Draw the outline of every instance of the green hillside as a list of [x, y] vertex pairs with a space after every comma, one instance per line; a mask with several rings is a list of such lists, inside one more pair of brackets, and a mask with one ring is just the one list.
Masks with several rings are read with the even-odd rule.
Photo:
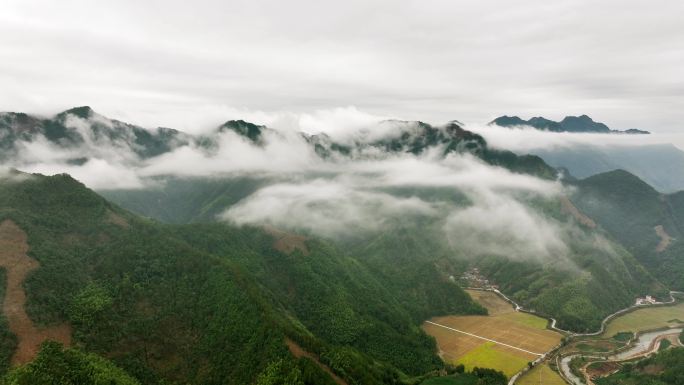
[[[572, 199], [579, 208], [593, 219], [615, 239], [622, 244], [648, 269], [664, 283], [677, 290], [684, 290], [684, 260], [680, 257], [684, 252], [684, 245], [681, 241], [684, 235], [684, 196], [682, 192], [669, 195], [660, 193], [634, 175], [622, 170], [610, 172], [596, 175], [577, 182], [578, 189]], [[661, 226], [669, 240], [661, 245], [662, 238], [657, 231], [656, 226]]]
[[[532, 259], [518, 260], [504, 256], [486, 255], [474, 257], [455, 245], [446, 244], [439, 224], [411, 223], [386, 232], [362, 242], [345, 245], [383, 276], [405, 276], [404, 280], [397, 281], [395, 289], [406, 293], [406, 298], [439, 298], [446, 294], [425, 287], [425, 283], [431, 280], [445, 279], [449, 276], [459, 277], [468, 267], [478, 267], [490, 281], [498, 284], [501, 290], [529, 309], [557, 319], [560, 327], [579, 332], [597, 330], [604, 317], [617, 310], [631, 305], [636, 297], [649, 293], [665, 294], [665, 288], [626, 251], [617, 244], [603, 238], [595, 238], [604, 234], [590, 229], [576, 230], [565, 235], [566, 243], [569, 247], [567, 261], [561, 258], [536, 261]], [[527, 202], [547, 214], [550, 220], [560, 223], [572, 223], [572, 219], [560, 211], [560, 203], [555, 200], [544, 202]], [[440, 275], [434, 275], [429, 266], [438, 266]]]
[[[443, 367], [436, 355], [434, 341], [421, 331], [416, 320], [438, 314], [483, 312], [455, 284], [441, 279], [425, 283], [431, 290], [448, 293], [439, 299], [416, 297], [406, 303], [401, 292], [390, 290], [405, 276], [380, 276], [360, 260], [343, 254], [330, 244], [313, 239], [305, 240], [305, 251], [282, 252], [274, 249], [274, 236], [256, 228], [233, 228], [224, 224], [164, 225], [137, 217], [114, 206], [65, 174], [52, 177], [20, 175], [3, 179], [0, 188], [0, 221], [10, 219], [29, 235], [30, 255], [41, 263], [26, 282], [27, 312], [38, 325], [70, 324], [76, 349], [103, 357], [121, 369], [142, 384], [165, 383], [242, 384], [262, 380], [277, 371], [279, 377], [293, 376], [306, 383], [323, 383], [328, 376], [307, 358], [293, 358], [285, 344], [286, 337], [296, 342], [348, 382], [356, 384], [398, 383], [409, 376], [415, 376]], [[46, 353], [48, 362], [91, 360], [53, 347]], [[36, 366], [24, 369], [35, 372]]]
[[[521, 260], [487, 255], [474, 257], [458, 246], [445, 243], [442, 221], [418, 220], [401, 221], [388, 226], [380, 233], [371, 232], [359, 237], [331, 241], [346, 255], [360, 261], [392, 291], [404, 294], [396, 299], [414, 315], [413, 320], [417, 323], [439, 310], [446, 315], [451, 308], [426, 307], [435, 297], [440, 299], [432, 306], [441, 306], [449, 303], [450, 292], [430, 286], [429, 282], [447, 280], [449, 276], [459, 276], [470, 266], [478, 266], [507, 293], [526, 306], [558, 319], [561, 327], [579, 331], [595, 330], [605, 316], [632, 304], [635, 298], [647, 294], [663, 294], [666, 290], [619, 244], [605, 239], [606, 232], [599, 230], [577, 228], [571, 218], [560, 210], [560, 201], [552, 199], [548, 201], [528, 201], [528, 205], [564, 230], [564, 242], [571, 247], [567, 258], [573, 266], [562, 266], [561, 258], [547, 261]], [[177, 223], [192, 222], [210, 223], [216, 221], [216, 215], [261, 187], [273, 182], [263, 179], [225, 178], [221, 179], [171, 179], [164, 189], [131, 191], [105, 192], [105, 196], [112, 197], [130, 208], [165, 221]], [[419, 197], [427, 201], [443, 201], [466, 207], [469, 203], [467, 198], [452, 189], [409, 187], [384, 190], [392, 195], [406, 197]], [[502, 158], [510, 166], [518, 163], [525, 164], [524, 157], [513, 156]], [[202, 242], [209, 230], [204, 230], [193, 242]], [[605, 245], [601, 245], [595, 236], [600, 236]], [[221, 227], [214, 224], [206, 226], [212, 229]], [[624, 199], [616, 196], [611, 201]]]

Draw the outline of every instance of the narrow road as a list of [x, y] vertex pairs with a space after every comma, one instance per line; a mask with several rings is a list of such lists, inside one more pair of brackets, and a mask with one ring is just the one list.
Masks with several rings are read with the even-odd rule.
[[[490, 291], [497, 294], [512, 305], [516, 311], [530, 313], [552, 321], [548, 328], [566, 334], [572, 337], [581, 337], [596, 336], [603, 333], [608, 322], [614, 318], [622, 314], [637, 308], [644, 308], [656, 305], [666, 305], [676, 303], [675, 294], [682, 295], [684, 292], [674, 291], [669, 291], [670, 299], [664, 302], [658, 302], [652, 305], [633, 305], [615, 312], [604, 318], [598, 331], [587, 333], [577, 333], [556, 327], [557, 322], [555, 318], [542, 316], [533, 311], [526, 310], [514, 301], [497, 289], [486, 288], [468, 287], [467, 289], [475, 290]], [[500, 344], [499, 342], [491, 340], [462, 331], [454, 329], [427, 321], [437, 326], [441, 326], [454, 331]], [[525, 371], [525, 369], [512, 377], [507, 385], [513, 385], [517, 380]], [[550, 352], [542, 354], [531, 352], [515, 347], [508, 345], [506, 346], [542, 357]], [[567, 381], [573, 382], [566, 378], [564, 372], [563, 378]]]

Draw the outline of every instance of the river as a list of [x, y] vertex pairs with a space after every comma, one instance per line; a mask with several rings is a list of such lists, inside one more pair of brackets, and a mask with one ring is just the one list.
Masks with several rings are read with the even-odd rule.
[[[677, 335], [682, 332], [683, 328], [675, 328], [643, 333], [645, 334], [641, 334], [633, 346], [626, 350], [609, 357], [609, 361], [621, 361], [640, 356], [652, 352], [658, 348], [658, 344], [654, 344], [654, 341], [663, 336], [675, 334]], [[583, 385], [586, 384], [570, 370], [570, 362], [573, 358], [587, 356], [579, 354], [562, 357], [560, 366], [564, 376], [575, 385]], [[588, 356], [591, 358], [597, 358], [599, 357], [594, 357]]]

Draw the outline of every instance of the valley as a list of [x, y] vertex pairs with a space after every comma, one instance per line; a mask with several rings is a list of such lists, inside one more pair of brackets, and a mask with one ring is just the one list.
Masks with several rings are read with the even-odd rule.
[[489, 316], [460, 316], [438, 317], [425, 322], [422, 327], [427, 333], [436, 338], [441, 358], [454, 365], [463, 364], [468, 370], [477, 367], [488, 367], [503, 371], [507, 376], [511, 377], [528, 366], [528, 362], [532, 362], [544, 357], [546, 353], [559, 346], [563, 336], [557, 332], [547, 329], [548, 320], [519, 311], [493, 291], [479, 290], [467, 290], [470, 295], [488, 309]]
[[[556, 361], [563, 370], [564, 376], [571, 383], [577, 385], [593, 383], [594, 379], [610, 374], [627, 362], [638, 360], [660, 350], [662, 341], [668, 340], [667, 347], [679, 347], [684, 346], [679, 339], [683, 323], [679, 320], [684, 314], [684, 304], [681, 299], [673, 304], [660, 305], [637, 308], [613, 319], [606, 324], [605, 331], [596, 337], [581, 337], [573, 338], [572, 343], [562, 349]], [[608, 367], [612, 370], [597, 370], [598, 367]]]
[[[453, 365], [463, 364], [465, 368], [488, 367], [500, 370], [513, 379], [508, 384], [553, 384], [594, 385], [594, 379], [611, 374], [626, 361], [640, 360], [664, 348], [660, 346], [675, 347], [684, 346], [679, 339], [684, 323], [680, 320], [684, 315], [684, 302], [678, 300], [680, 293], [673, 292], [672, 303], [632, 306], [606, 318], [598, 332], [583, 334], [552, 330], [554, 321], [523, 312], [521, 307], [494, 289], [467, 289], [468, 294], [488, 309], [489, 316], [463, 316], [437, 317], [424, 323], [423, 329], [437, 340], [440, 357]], [[528, 362], [535, 362], [528, 370]], [[532, 329], [521, 329], [521, 324]]]
[[[684, 315], [684, 304], [679, 300], [671, 304], [655, 305], [632, 308], [607, 322], [604, 330], [596, 336], [585, 336], [579, 335], [571, 336], [568, 344], [561, 349], [556, 357], [556, 363], [569, 383], [577, 385], [593, 383], [593, 379], [610, 374], [623, 365], [624, 362], [640, 359], [658, 351], [663, 340], [670, 341], [667, 346], [677, 347], [683, 344], [678, 340], [682, 330], [682, 323], [677, 317]], [[600, 366], [605, 369], [597, 370]]]
[[[68, 149], [60, 161], [77, 165], [92, 162], [70, 158], [78, 150], [98, 161], [113, 147], [128, 153], [125, 167], [140, 180], [136, 187], [100, 185], [97, 193], [67, 174], [47, 176], [10, 170], [0, 175], [0, 218], [9, 238], [21, 241], [11, 258], [28, 257], [5, 264], [8, 277], [6, 304], [19, 293], [24, 295], [22, 328], [15, 321], [17, 313], [6, 311], [7, 325], [0, 324], [1, 343], [8, 348], [6, 376], [39, 376], [53, 357], [83, 361], [120, 379], [148, 384], [258, 384], [294, 377], [297, 384], [415, 385], [437, 383], [534, 383], [534, 378], [557, 383], [563, 356], [603, 357], [617, 349], [628, 349], [631, 333], [681, 324], [680, 306], [649, 306], [667, 301], [670, 285], [676, 289], [678, 263], [665, 267], [680, 251], [681, 195], [661, 195], [629, 173], [615, 172], [582, 180], [564, 180], [540, 158], [490, 148], [483, 138], [453, 122], [439, 126], [421, 122], [391, 121], [380, 123], [392, 129], [385, 137], [361, 132], [349, 141], [301, 133], [288, 137], [273, 128], [232, 120], [201, 136], [164, 129], [153, 132], [104, 117], [84, 106], [44, 119], [8, 114], [0, 124], [8, 132], [4, 146], [21, 152], [25, 142], [50, 134], [49, 146]], [[192, 153], [211, 169], [206, 173], [152, 172], [170, 159]], [[273, 172], [271, 155], [303, 162]], [[223, 171], [242, 152], [254, 163]], [[564, 375], [582, 377], [596, 366], [580, 365]], [[18, 283], [11, 268], [25, 265], [28, 270]], [[632, 309], [636, 297], [645, 305]]]
[[0, 11], [0, 385], [684, 385], [684, 22], [684, 1], [457, 1], [171, 0], [165, 1], [3, 0]]

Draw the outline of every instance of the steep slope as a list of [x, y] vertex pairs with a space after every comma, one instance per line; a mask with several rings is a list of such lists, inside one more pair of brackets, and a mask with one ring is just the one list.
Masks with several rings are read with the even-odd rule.
[[[587, 217], [581, 222], [574, 218], [582, 212], [568, 213], [567, 201], [552, 199], [545, 202], [530, 201], [525, 204], [548, 220], [561, 231], [562, 240], [570, 248], [554, 258], [537, 258], [533, 255], [513, 257], [498, 253], [499, 257], [478, 253], [478, 249], [487, 250], [491, 247], [485, 244], [481, 246], [445, 242], [443, 221], [436, 220], [399, 220], [392, 224], [390, 219], [385, 220], [385, 229], [379, 233], [371, 231], [364, 235], [334, 241], [347, 254], [362, 261], [392, 291], [404, 294], [396, 299], [411, 313], [416, 322], [435, 312], [448, 313], [453, 308], [443, 307], [454, 294], [430, 283], [449, 280], [449, 276], [459, 277], [469, 266], [478, 266], [508, 294], [527, 306], [557, 318], [563, 327], [581, 331], [597, 328], [603, 317], [630, 304], [640, 295], [664, 293], [664, 288], [635, 261], [633, 257], [620, 246], [605, 239], [603, 230], [586, 227]], [[197, 206], [191, 221], [206, 222], [215, 220], [214, 216], [202, 216], [202, 212], [210, 213], [249, 195], [250, 188], [259, 189], [253, 182], [227, 179], [221, 182], [213, 181], [215, 185], [235, 186], [225, 190], [219, 189], [203, 202], [221, 202], [207, 211]], [[390, 190], [393, 195], [448, 202], [464, 209], [470, 205], [469, 200], [451, 189], [433, 189], [416, 187]], [[188, 188], [201, 190], [201, 181], [184, 181]], [[174, 199], [184, 203], [183, 195], [177, 194]], [[520, 246], [512, 244], [507, 247], [511, 252]], [[501, 243], [496, 238], [483, 242]], [[435, 306], [425, 306], [433, 301]], [[188, 206], [188, 214], [194, 211]]]
[[[445, 279], [434, 280], [430, 275], [423, 276], [424, 285], [434, 292], [443, 292], [447, 295], [439, 297], [406, 298], [406, 292], [393, 290], [397, 284], [407, 279], [407, 274], [388, 276], [379, 275], [368, 269], [366, 261], [341, 254], [332, 246], [314, 239], [306, 239], [306, 251], [297, 249], [286, 256], [274, 250], [272, 238], [255, 234], [253, 229], [236, 230], [228, 226], [215, 224], [198, 224], [178, 227], [176, 234], [195, 247], [236, 261], [257, 278], [273, 297], [315, 335], [333, 345], [354, 347], [382, 361], [392, 363], [405, 372], [413, 375], [423, 373], [440, 366], [433, 355], [435, 344], [416, 327], [428, 314], [478, 314], [484, 311], [453, 283]], [[255, 258], [225, 241], [235, 232], [244, 234], [242, 238], [249, 241], [250, 248], [267, 257]], [[436, 268], [423, 269], [436, 275]], [[324, 358], [334, 353], [326, 353]]]
[[239, 270], [229, 264], [196, 251], [170, 236], [164, 229], [141, 220], [111, 205], [68, 176], [43, 177], [19, 175], [3, 180], [0, 191], [0, 216], [13, 221], [28, 234], [30, 253], [41, 265], [26, 281], [27, 313], [37, 324], [52, 325], [68, 322], [72, 325], [74, 341], [88, 350], [108, 357], [144, 383], [158, 383], [161, 379], [207, 383], [243, 383], [254, 377], [271, 360], [281, 356], [282, 347], [277, 342], [278, 329], [273, 329], [267, 315], [274, 311], [266, 308], [248, 279], [240, 278]]
[[[564, 327], [586, 330], [597, 325], [601, 317], [632, 302], [635, 296], [664, 290], [624, 249], [604, 239], [600, 231], [579, 228], [563, 213], [558, 198], [538, 199], [530, 197], [524, 186], [547, 184], [556, 179], [557, 172], [538, 157], [491, 149], [482, 137], [466, 130], [456, 121], [438, 127], [421, 122], [387, 121], [372, 130], [361, 130], [346, 138], [333, 138], [327, 135], [285, 134], [269, 128], [242, 121], [229, 121], [204, 137], [197, 137], [158, 158], [165, 162], [169, 153], [192, 153], [190, 160], [201, 159], [200, 166], [213, 167], [221, 163], [210, 176], [189, 178], [176, 177], [172, 169], [151, 179], [157, 186], [135, 190], [102, 191], [108, 198], [140, 214], [173, 223], [214, 222], [218, 213], [240, 205], [276, 184], [276, 192], [295, 192], [298, 204], [309, 211], [319, 206], [329, 221], [349, 210], [330, 209], [330, 198], [306, 201], [307, 194], [297, 190], [303, 182], [323, 180], [337, 189], [348, 178], [362, 190], [342, 195], [340, 199], [370, 196], [373, 200], [363, 210], [385, 205], [387, 201], [401, 203], [396, 217], [378, 217], [379, 230], [335, 240], [342, 253], [334, 248], [322, 255], [341, 255], [346, 258], [316, 258], [317, 262], [350, 258], [362, 264], [366, 275], [374, 280], [362, 286], [372, 288], [377, 284], [388, 289], [385, 301], [401, 308], [404, 315], [396, 317], [416, 322], [436, 312], [477, 311], [467, 306], [459, 307], [448, 298], [461, 300], [448, 285], [450, 276], [459, 276], [467, 266], [480, 266], [518, 300], [556, 317]], [[406, 372], [418, 372], [408, 364], [414, 362], [423, 369], [429, 366], [428, 361], [395, 357], [375, 346], [362, 346], [362, 328], [349, 333], [349, 340], [338, 340], [329, 335], [323, 339], [333, 344], [358, 343], [355, 347]], [[392, 178], [403, 177], [417, 163], [424, 169], [438, 174], [428, 187], [415, 180], [399, 185], [375, 186], [372, 177], [358, 181], [353, 179], [357, 174], [382, 176], [386, 169], [399, 170]], [[275, 142], [278, 152], [290, 145], [309, 156], [300, 164], [304, 170], [286, 168], [281, 172], [269, 172], [272, 153], [267, 151]], [[473, 216], [465, 223], [459, 223], [455, 230], [461, 238], [444, 240], [446, 216], [451, 210]], [[417, 205], [434, 213], [432, 219], [400, 218], [403, 210]], [[195, 251], [224, 254], [228, 249], [220, 248], [212, 251], [200, 246], [201, 239], [174, 234]], [[213, 156], [223, 152], [249, 155], [247, 166], [222, 172], [221, 166], [240, 162], [240, 158]], [[447, 179], [464, 168], [472, 167], [472, 173], [440, 185], [442, 179]], [[500, 225], [497, 220], [512, 210], [520, 216]], [[364, 221], [373, 222], [374, 218], [357, 215], [360, 219], [351, 226], [363, 228]], [[270, 296], [278, 298], [283, 288], [269, 288]], [[91, 116], [90, 112], [77, 110], [64, 115]], [[361, 317], [373, 317], [350, 305], [353, 312]], [[344, 166], [352, 166], [353, 172], [336, 174]], [[530, 251], [517, 244], [531, 239]], [[553, 297], [562, 296], [568, 300], [563, 307]], [[231, 260], [252, 274], [259, 271]], [[306, 313], [281, 305], [305, 319]], [[366, 166], [388, 160], [380, 169]], [[265, 168], [253, 168], [251, 163], [268, 163]], [[141, 162], [143, 167], [155, 162], [155, 157]], [[402, 297], [392, 297], [391, 291], [408, 293]], [[602, 297], [595, 295], [597, 289], [611, 293]], [[502, 186], [491, 188], [482, 185], [499, 182]], [[546, 186], [542, 195], [558, 188]], [[315, 289], [325, 292], [338, 291], [325, 287]], [[472, 221], [480, 227], [469, 233]], [[313, 328], [325, 322], [311, 322], [308, 327]], [[251, 208], [265, 212], [260, 203]], [[468, 193], [459, 187], [465, 183]], [[323, 306], [335, 306], [320, 300]], [[414, 339], [414, 347], [423, 343]], [[482, 181], [483, 176], [496, 180]], [[308, 167], [313, 163], [324, 167]]]
[[455, 284], [445, 281], [429, 282], [434, 289], [451, 293], [438, 301], [414, 300], [412, 307], [401, 302], [402, 294], [386, 289], [404, 277], [378, 277], [360, 261], [344, 255], [328, 244], [312, 239], [306, 241], [306, 256], [298, 248], [288, 254], [273, 248], [277, 238], [256, 228], [237, 229], [223, 224], [168, 226], [141, 219], [114, 206], [66, 175], [47, 177], [15, 173], [4, 177], [0, 186], [0, 220], [11, 220], [28, 235], [29, 255], [41, 263], [26, 281], [27, 313], [39, 325], [56, 325], [67, 322], [72, 326], [74, 343], [81, 349], [105, 357], [142, 383], [193, 383], [212, 384], [249, 383], [276, 370], [278, 377], [294, 376], [307, 385], [331, 381], [323, 369], [305, 357], [294, 359], [285, 343], [286, 336], [297, 343], [347, 382], [360, 384], [399, 383], [404, 374], [417, 375], [442, 367], [433, 341], [423, 333], [415, 320], [423, 316], [414, 309], [422, 309], [428, 314], [483, 312]]
[[215, 221], [217, 216], [228, 208], [269, 183], [269, 178], [260, 177], [239, 176], [231, 178], [187, 178], [169, 177], [163, 178], [163, 185], [144, 189], [129, 189], [103, 190], [98, 192], [105, 198], [141, 215], [167, 223], [181, 224], [186, 223]]
[[[397, 282], [396, 289], [406, 293], [407, 298], [440, 297], [446, 294], [424, 286], [424, 276], [434, 280], [445, 279], [449, 276], [459, 278], [468, 267], [475, 267], [505, 293], [528, 308], [557, 319], [560, 327], [579, 332], [596, 330], [604, 317], [617, 310], [631, 305], [636, 297], [649, 293], [665, 295], [665, 288], [619, 245], [606, 239], [601, 231], [581, 225], [565, 234], [568, 247], [564, 254], [539, 260], [515, 258], [505, 254], [472, 256], [466, 246], [444, 244], [444, 239], [439, 237], [441, 229], [434, 224], [416, 223], [391, 230], [369, 240], [348, 245], [356, 255], [363, 256], [378, 273], [390, 276], [402, 275], [407, 278]], [[546, 214], [553, 218], [554, 223], [565, 223], [568, 227], [576, 225], [577, 219], [564, 212], [561, 201], [552, 200], [542, 203]], [[432, 275], [431, 266], [437, 266], [439, 275]], [[510, 244], [511, 252], [517, 245]]]
[[645, 266], [664, 282], [679, 290], [684, 289], [684, 262], [681, 257], [684, 247], [681, 241], [684, 231], [684, 215], [681, 192], [670, 195], [661, 194], [633, 174], [620, 170], [597, 175], [577, 182], [578, 189], [572, 199], [575, 204], [622, 244]]

